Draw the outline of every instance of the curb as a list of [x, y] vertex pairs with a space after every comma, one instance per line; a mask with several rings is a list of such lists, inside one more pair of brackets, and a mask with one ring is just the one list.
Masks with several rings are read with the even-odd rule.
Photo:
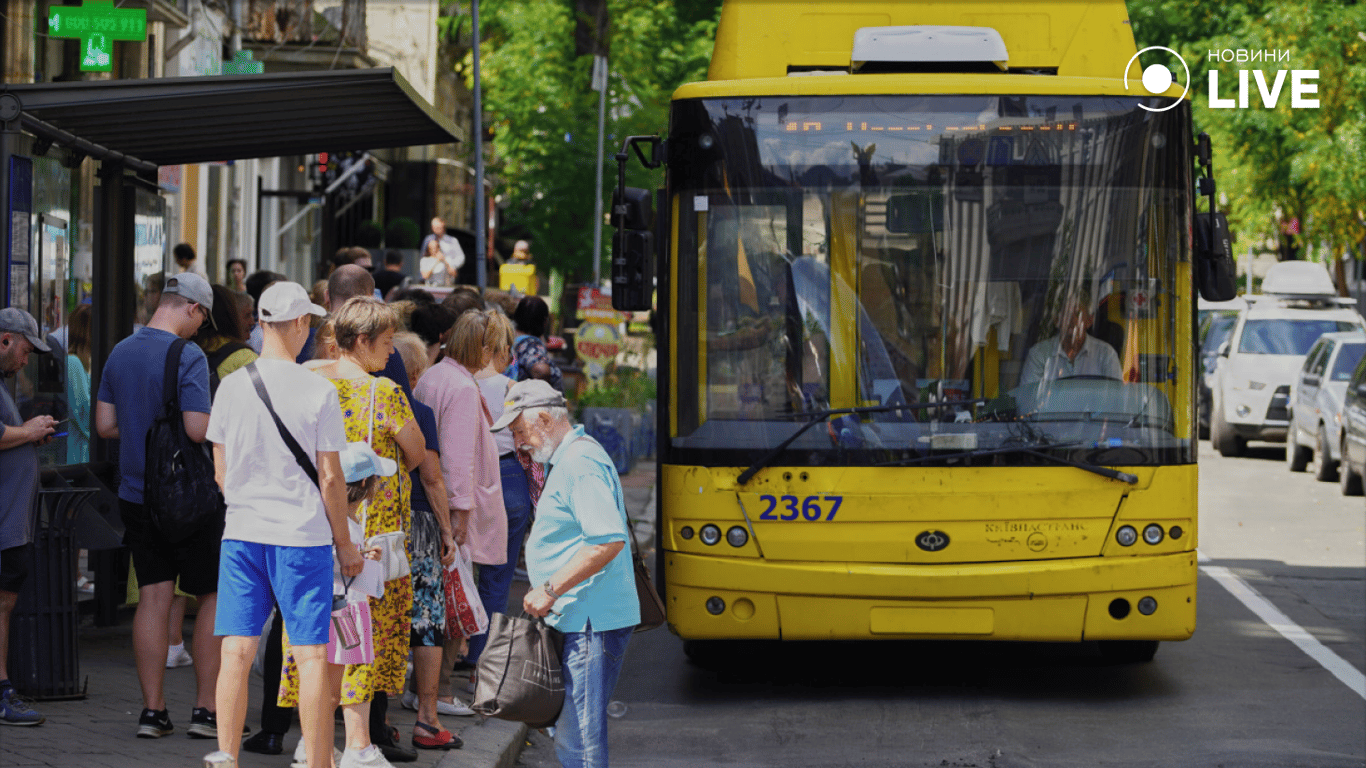
[[528, 727], [524, 724], [493, 718], [478, 719], [461, 729], [459, 735], [465, 744], [460, 749], [447, 751], [436, 764], [436, 768], [513, 768], [527, 737]]

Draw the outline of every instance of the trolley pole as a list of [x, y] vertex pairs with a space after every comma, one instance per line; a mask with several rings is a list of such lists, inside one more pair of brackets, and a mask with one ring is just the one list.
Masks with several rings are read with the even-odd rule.
[[472, 18], [473, 92], [473, 124], [475, 164], [475, 251], [477, 284], [482, 299], [487, 283], [487, 260], [486, 256], [487, 214], [485, 203], [482, 110], [482, 99], [480, 45], [479, 0], [471, 0]]
[[595, 206], [593, 236], [593, 286], [599, 288], [601, 280], [603, 213], [603, 192], [602, 188], [603, 178], [606, 103], [608, 72], [608, 61], [606, 56], [594, 55], [593, 88], [599, 92], [597, 151], [597, 160], [595, 172]]

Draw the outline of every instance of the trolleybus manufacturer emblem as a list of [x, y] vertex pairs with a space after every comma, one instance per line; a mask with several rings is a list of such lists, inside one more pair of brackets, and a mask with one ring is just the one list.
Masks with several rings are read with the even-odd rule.
[[939, 551], [947, 547], [950, 541], [949, 536], [945, 533], [941, 531], [925, 531], [918, 535], [915, 540], [917, 546], [923, 550], [931, 552]]

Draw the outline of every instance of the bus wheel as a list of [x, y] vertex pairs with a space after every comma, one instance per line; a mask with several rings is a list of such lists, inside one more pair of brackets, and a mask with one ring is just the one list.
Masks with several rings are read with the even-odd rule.
[[691, 663], [702, 668], [712, 670], [722, 666], [731, 654], [727, 654], [725, 641], [713, 640], [688, 640], [683, 642], [683, 651]]
[[1150, 640], [1124, 640], [1122, 641], [1099, 641], [1099, 649], [1102, 657], [1109, 662], [1120, 664], [1141, 663], [1150, 662], [1154, 657], [1160, 641]]

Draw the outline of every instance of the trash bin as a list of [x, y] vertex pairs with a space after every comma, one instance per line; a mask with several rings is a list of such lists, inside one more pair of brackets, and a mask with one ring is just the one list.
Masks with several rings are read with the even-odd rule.
[[85, 694], [80, 678], [78, 644], [78, 616], [75, 582], [78, 550], [74, 536], [77, 510], [99, 489], [72, 487], [59, 477], [44, 476], [45, 486], [39, 490], [39, 508], [34, 532], [32, 568], [11, 615], [8, 667], [11, 679], [20, 692], [35, 699], [60, 699], [83, 698]]

